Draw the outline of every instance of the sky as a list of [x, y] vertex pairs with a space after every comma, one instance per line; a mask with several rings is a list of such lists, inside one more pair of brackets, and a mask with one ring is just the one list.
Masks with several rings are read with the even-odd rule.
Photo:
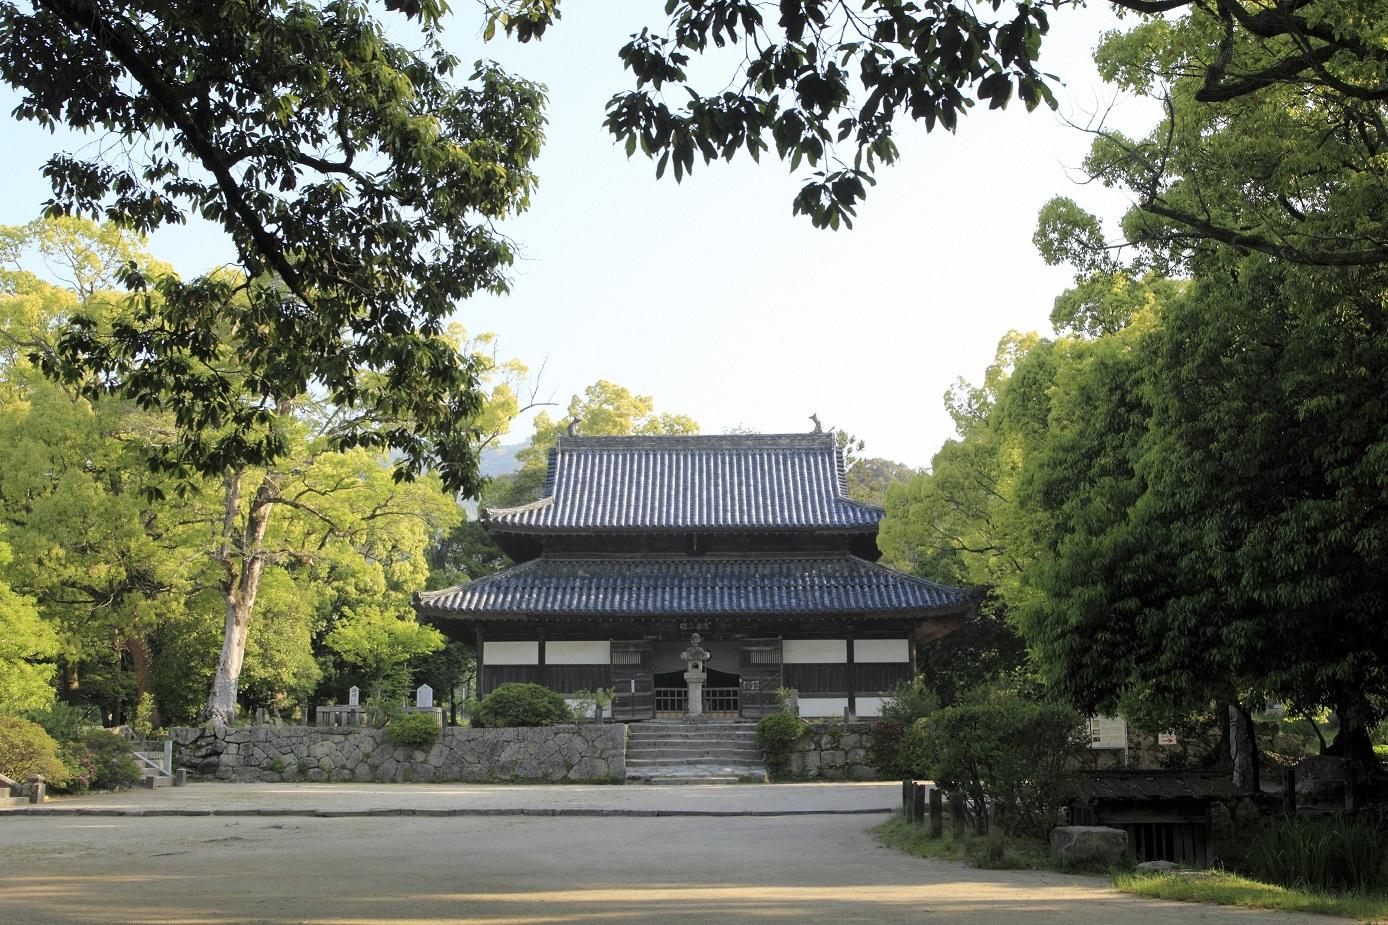
[[[852, 231], [818, 231], [790, 209], [807, 169], [792, 173], [772, 157], [701, 166], [681, 184], [655, 179], [653, 162], [627, 158], [601, 126], [607, 98], [629, 86], [616, 52], [642, 26], [662, 27], [659, 2], [565, 3], [566, 17], [537, 44], [482, 43], [476, 5], [458, 4], [444, 42], [467, 62], [485, 56], [549, 88], [547, 143], [537, 166], [541, 182], [531, 210], [501, 226], [521, 246], [511, 294], [473, 299], [459, 306], [456, 318], [472, 332], [495, 332], [501, 354], [541, 368], [540, 396], [562, 407], [588, 384], [604, 378], [655, 398], [657, 410], [691, 415], [708, 434], [740, 427], [768, 433], [809, 431], [811, 414], [866, 441], [866, 453], [924, 468], [953, 430], [942, 397], [957, 377], [977, 381], [1009, 329], [1048, 331], [1052, 299], [1073, 281], [1069, 270], [1044, 266], [1031, 243], [1037, 211], [1053, 195], [1068, 195], [1109, 219], [1121, 215], [1127, 201], [1115, 191], [1077, 184], [1089, 137], [1073, 127], [1116, 101], [1095, 74], [1090, 54], [1103, 30], [1120, 26], [1104, 4], [1056, 13], [1039, 64], [1060, 77], [1059, 110], [972, 111], [953, 135], [908, 124], [898, 126], [899, 163], [880, 171]], [[39, 171], [51, 153], [91, 146], [91, 137], [49, 132], [0, 114], [0, 225], [34, 219], [50, 192]], [[152, 235], [151, 251], [187, 275], [227, 262], [234, 256], [227, 238], [208, 223], [196, 222]], [[1142, 132], [1157, 118], [1147, 101], [1117, 99], [1108, 124]], [[18, 97], [0, 88], [0, 113], [9, 113]], [[522, 419], [505, 442], [523, 440], [530, 426]]]

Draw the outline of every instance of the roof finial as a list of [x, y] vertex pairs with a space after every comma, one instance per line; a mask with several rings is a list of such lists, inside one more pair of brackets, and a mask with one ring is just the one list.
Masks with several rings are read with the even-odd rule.
[[572, 437], [578, 437], [578, 427], [582, 420], [580, 417], [576, 417], [568, 424], [567, 431], [567, 436]]
[[817, 413], [811, 413], [810, 418], [814, 424], [814, 428], [813, 433], [822, 433], [822, 426]]

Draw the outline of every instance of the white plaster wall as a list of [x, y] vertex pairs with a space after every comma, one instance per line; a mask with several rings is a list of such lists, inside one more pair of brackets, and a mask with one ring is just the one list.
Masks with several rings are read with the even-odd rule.
[[566, 641], [546, 641], [545, 658], [547, 664], [564, 665], [577, 665], [610, 664], [610, 642], [606, 640], [584, 641]]
[[801, 696], [798, 701], [799, 712], [802, 717], [842, 717], [848, 702], [846, 698], [808, 698]]
[[880, 716], [882, 704], [888, 698], [865, 696], [856, 696], [855, 701], [855, 716], [862, 718]]
[[483, 641], [483, 665], [539, 665], [538, 641]]
[[575, 714], [578, 718], [591, 719], [596, 719], [596, 705], [591, 701], [584, 702], [584, 707], [580, 711], [580, 700], [569, 698], [565, 698], [565, 702]]
[[900, 639], [860, 639], [854, 641], [854, 663], [906, 663], [910, 661], [910, 644], [906, 638]]
[[816, 639], [812, 640], [795, 640], [787, 639], [782, 642], [783, 663], [788, 664], [843, 664], [847, 662], [847, 640], [837, 640]]

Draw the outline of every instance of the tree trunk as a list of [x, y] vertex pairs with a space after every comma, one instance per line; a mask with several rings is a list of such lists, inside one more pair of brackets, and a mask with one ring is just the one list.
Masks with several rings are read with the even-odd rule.
[[266, 472], [251, 504], [243, 531], [236, 530], [244, 469], [229, 470], [224, 479], [225, 497], [222, 557], [228, 575], [224, 585], [226, 605], [223, 644], [216, 673], [204, 714], [207, 721], [215, 725], [229, 725], [235, 717], [240, 672], [242, 668], [249, 625], [265, 561], [262, 543], [277, 496], [279, 479], [276, 473]]
[[132, 662], [132, 671], [136, 678], [138, 692], [142, 695], [147, 693], [151, 695], [152, 709], [150, 719], [155, 728], [163, 726], [157, 700], [153, 699], [152, 656], [144, 637], [134, 633], [122, 640], [126, 650], [130, 653]]
[[1326, 754], [1348, 759], [1356, 763], [1366, 772], [1374, 772], [1379, 766], [1369, 731], [1373, 715], [1363, 697], [1351, 694], [1338, 697], [1333, 703], [1336, 718], [1338, 722], [1338, 731], [1333, 742], [1322, 751]]
[[1257, 793], [1260, 788], [1257, 746], [1251, 715], [1238, 704], [1232, 704], [1229, 708], [1229, 735], [1230, 751], [1233, 767], [1233, 782], [1240, 791], [1247, 793]]

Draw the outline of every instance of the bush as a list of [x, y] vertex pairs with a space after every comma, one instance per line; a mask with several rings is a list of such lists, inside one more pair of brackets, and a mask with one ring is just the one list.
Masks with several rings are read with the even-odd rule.
[[440, 731], [436, 717], [429, 713], [406, 713], [388, 723], [386, 727], [387, 736], [392, 745], [410, 747], [423, 750], [430, 747], [438, 740]]
[[1268, 821], [1254, 837], [1249, 858], [1255, 876], [1287, 887], [1333, 892], [1369, 893], [1388, 885], [1383, 869], [1388, 860], [1388, 844], [1381, 823], [1369, 819], [1317, 818], [1287, 818]]
[[774, 774], [784, 773], [788, 767], [792, 747], [805, 733], [808, 726], [796, 716], [786, 712], [778, 712], [762, 718], [758, 723], [756, 731], [757, 740], [764, 750], [769, 770]]
[[112, 790], [127, 788], [141, 781], [142, 775], [140, 768], [132, 756], [130, 743], [118, 734], [103, 730], [92, 730], [85, 733], [77, 744], [90, 760], [91, 776], [89, 783], [91, 788]]
[[990, 801], [996, 801], [1004, 812], [1004, 828], [1011, 834], [1045, 837], [1059, 818], [1062, 809], [1080, 793], [1075, 768], [1086, 753], [1088, 743], [1082, 718], [1069, 707], [1027, 701], [1014, 694], [994, 694], [987, 700], [945, 708], [917, 721], [903, 738], [900, 754], [909, 761], [912, 776], [932, 779], [944, 789], [963, 792], [979, 819]]
[[572, 712], [559, 694], [540, 685], [532, 683], [507, 683], [499, 686], [484, 699], [478, 711], [480, 725], [488, 727], [530, 727], [554, 725], [573, 721]]
[[0, 717], [0, 773], [22, 784], [30, 774], [40, 774], [55, 785], [62, 785], [69, 776], [69, 771], [59, 758], [59, 744], [38, 724], [14, 717]]
[[878, 720], [871, 729], [869, 735], [869, 760], [885, 777], [905, 779], [913, 775], [912, 764], [901, 752], [907, 734], [916, 721], [938, 710], [938, 702], [934, 693], [924, 687], [921, 679], [900, 683], [889, 698], [883, 701]]

